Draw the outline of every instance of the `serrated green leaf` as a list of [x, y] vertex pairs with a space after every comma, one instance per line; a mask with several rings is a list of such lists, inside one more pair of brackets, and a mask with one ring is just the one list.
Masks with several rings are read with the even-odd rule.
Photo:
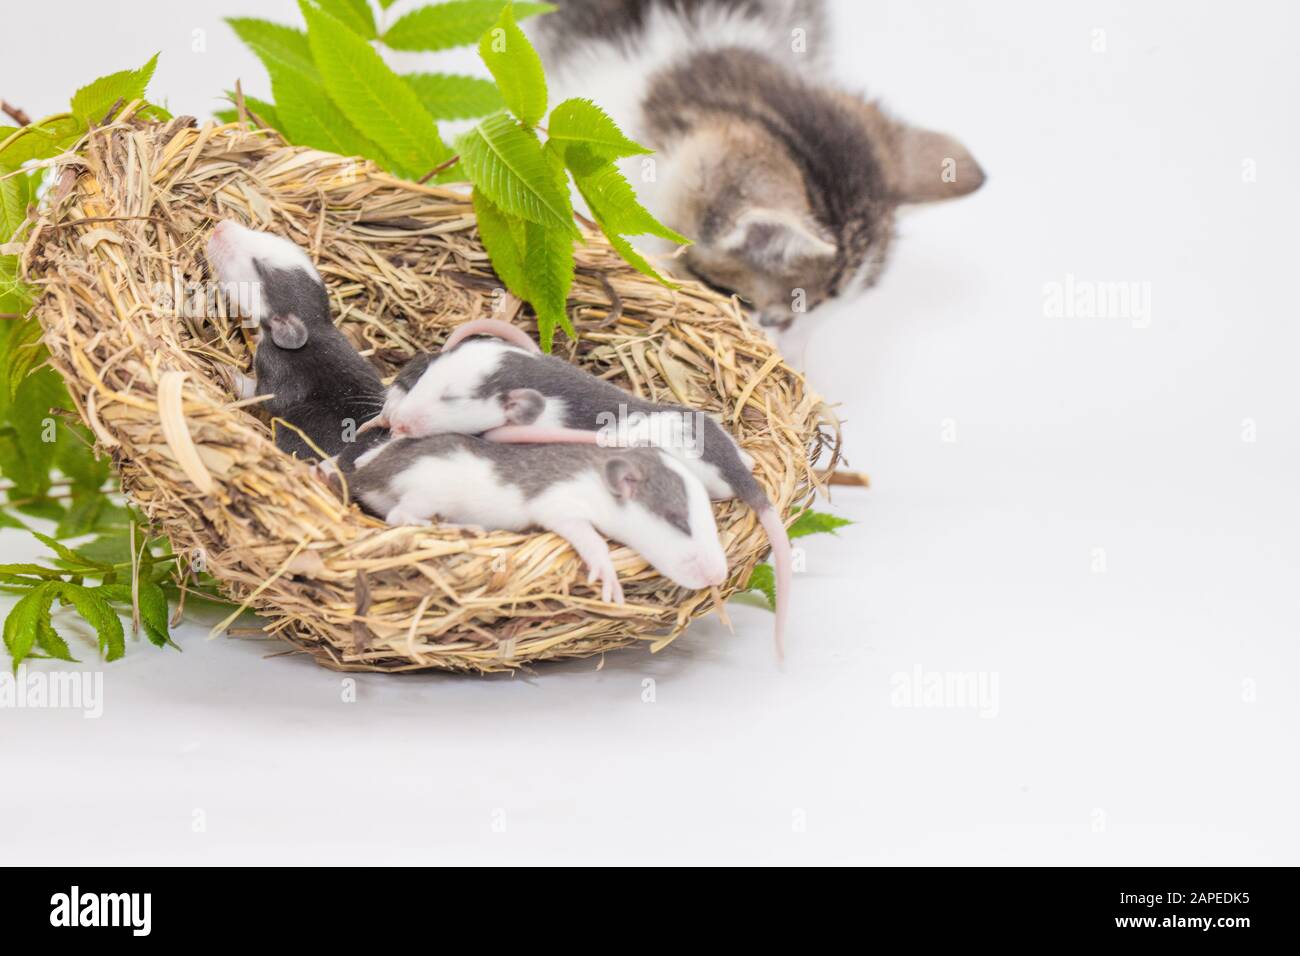
[[4, 642], [11, 656], [14, 669], [28, 656], [39, 635], [39, 623], [43, 618], [48, 620], [49, 607], [62, 585], [55, 581], [40, 586], [29, 592], [17, 601], [5, 619], [3, 631]]
[[272, 87], [283, 132], [292, 143], [347, 156], [359, 156], [373, 160], [389, 168], [392, 163], [379, 147], [357, 131], [330, 98], [322, 85], [301, 74], [278, 68], [271, 72]]
[[0, 406], [4, 413], [2, 417], [8, 417], [10, 405], [16, 397], [19, 388], [34, 368], [44, 362], [48, 355], [42, 341], [43, 332], [39, 323], [33, 316], [19, 321], [8, 320], [0, 331], [0, 338], [3, 342], [3, 359], [0, 363]]
[[[505, 4], [502, 0], [450, 0], [445, 2], [423, 6], [401, 17], [386, 30], [380, 38], [385, 45], [396, 50], [425, 51], [438, 51], [473, 44], [495, 24]], [[513, 5], [516, 20], [553, 10], [554, 6], [548, 3], [520, 2]]]
[[625, 239], [617, 233], [607, 228], [602, 225], [602, 230], [613, 248], [619, 253], [621, 257], [641, 273], [659, 282], [669, 288], [679, 288], [676, 284], [665, 278]]
[[233, 17], [225, 21], [237, 35], [259, 58], [270, 75], [279, 70], [302, 76], [319, 84], [320, 76], [313, 59], [306, 34], [300, 30], [261, 19]]
[[572, 209], [567, 189], [556, 177], [554, 168], [534, 135], [521, 127], [510, 114], [500, 113], [482, 120], [455, 142], [469, 180], [506, 213], [580, 236], [572, 220]]
[[773, 566], [769, 564], [761, 564], [756, 566], [747, 585], [745, 590], [756, 590], [762, 592], [766, 598], [770, 609], [775, 610], [776, 604], [776, 590]]
[[640, 204], [632, 188], [614, 163], [603, 158], [584, 144], [570, 144], [564, 150], [565, 161], [579, 190], [595, 217], [607, 228], [625, 236], [652, 235], [680, 244], [690, 243], [687, 238], [658, 222], [653, 215]]
[[0, 165], [12, 169], [17, 169], [30, 160], [48, 158], [59, 154], [72, 145], [86, 129], [84, 125], [76, 116], [65, 114], [45, 119], [15, 132], [0, 135]]
[[16, 238], [19, 230], [27, 217], [27, 208], [32, 196], [32, 178], [30, 174], [18, 173], [0, 166], [0, 243], [7, 243]]
[[129, 563], [132, 559], [129, 530], [118, 530], [110, 533], [102, 534], [79, 546], [75, 549], [80, 565], [107, 566]]
[[12, 563], [10, 564], [0, 564], [0, 574], [13, 575], [24, 575], [42, 578], [54, 579], [62, 577], [65, 572], [55, 569], [31, 563]]
[[106, 661], [112, 661], [121, 658], [125, 652], [125, 633], [117, 613], [97, 590], [80, 585], [64, 582], [57, 585], [60, 596], [73, 605], [82, 618], [95, 629], [100, 650]]
[[508, 109], [525, 125], [535, 126], [546, 113], [548, 98], [546, 81], [541, 60], [523, 32], [516, 24], [511, 6], [507, 5], [501, 9], [498, 21], [480, 38], [479, 55], [495, 79]]
[[70, 649], [66, 643], [54, 628], [49, 616], [49, 609], [47, 606], [44, 613], [37, 621], [36, 644], [51, 658], [75, 663], [79, 660], [72, 656]]
[[413, 177], [421, 176], [447, 159], [450, 153], [438, 134], [436, 125], [416, 94], [382, 59], [366, 41], [350, 31], [336, 19], [300, 0], [300, 4], [308, 25], [308, 40], [325, 88], [336, 105], [351, 119], [362, 134], [379, 146], [389, 158], [394, 171]]
[[58, 538], [69, 538], [82, 536], [93, 530], [99, 515], [107, 501], [106, 497], [96, 489], [76, 491], [67, 512], [57, 526], [55, 534]]
[[378, 0], [379, 5], [381, 9], [386, 10], [390, 8], [398, 0]]
[[26, 524], [6, 511], [0, 510], [0, 528], [11, 528], [25, 531], [29, 530]]
[[321, 9], [337, 19], [355, 33], [367, 40], [376, 39], [376, 24], [367, 0], [316, 0]]
[[525, 220], [507, 215], [480, 191], [475, 187], [472, 197], [480, 238], [491, 260], [494, 270], [508, 289], [524, 301], [531, 298], [524, 262]]
[[23, 459], [18, 468], [18, 473], [10, 476], [17, 484], [21, 484], [27, 497], [42, 497], [50, 485], [50, 472], [56, 449], [56, 442], [47, 438], [57, 437], [57, 427], [50, 408], [66, 406], [67, 396], [65, 387], [57, 372], [47, 366], [29, 375], [18, 386], [10, 411], [14, 439]]
[[72, 98], [71, 111], [83, 124], [100, 124], [109, 110], [120, 98], [124, 105], [138, 99], [143, 99], [148, 85], [156, 66], [158, 54], [155, 54], [143, 67], [133, 70], [126, 70], [105, 76], [78, 90]]
[[853, 520], [841, 518], [827, 513], [817, 512], [807, 508], [799, 514], [788, 530], [789, 539], [794, 539], [812, 534], [825, 533], [833, 534], [840, 528], [853, 524]]
[[39, 532], [31, 531], [31, 535], [55, 552], [57, 556], [74, 567], [89, 570], [95, 569], [104, 570], [110, 569], [108, 564], [92, 561], [73, 549], [63, 544], [56, 539]]
[[572, 339], [578, 337], [567, 312], [567, 298], [574, 276], [573, 240], [571, 234], [529, 222], [525, 224], [525, 266], [530, 294], [529, 301], [537, 315], [540, 344], [544, 352], [551, 352], [555, 329], [559, 325]]
[[626, 136], [603, 110], [589, 99], [571, 98], [557, 105], [552, 111], [546, 125], [549, 143], [557, 144], [563, 151], [570, 145], [582, 145], [600, 158], [609, 161], [631, 156], [650, 154], [651, 150], [635, 142]]
[[95, 492], [99, 492], [111, 473], [111, 463], [108, 457], [96, 458], [89, 429], [79, 423], [69, 423], [65, 421], [59, 423], [54, 462], [61, 474], [73, 483], [74, 489]]
[[434, 120], [452, 120], [477, 118], [504, 109], [505, 103], [496, 86], [490, 81], [476, 77], [441, 73], [403, 74], [403, 79], [410, 85]]
[[57, 522], [62, 519], [65, 509], [58, 501], [48, 498], [13, 506], [23, 514], [49, 521]]
[[[169, 636], [168, 605], [165, 593], [160, 585], [154, 581], [141, 577], [137, 587], [140, 622], [150, 642], [161, 648], [169, 644], [175, 647]], [[107, 600], [134, 606], [131, 584], [103, 584], [94, 589]]]

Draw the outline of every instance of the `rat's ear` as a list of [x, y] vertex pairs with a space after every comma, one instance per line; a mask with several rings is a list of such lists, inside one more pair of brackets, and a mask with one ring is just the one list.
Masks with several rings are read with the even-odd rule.
[[802, 214], [778, 208], [754, 207], [743, 212], [737, 219], [730, 232], [723, 236], [719, 244], [724, 249], [735, 254], [756, 268], [769, 269], [782, 269], [801, 261], [833, 258], [838, 250], [836, 244], [817, 223]]
[[985, 181], [985, 174], [968, 150], [954, 138], [937, 132], [899, 124], [897, 128], [898, 165], [895, 198], [901, 203], [919, 203], [960, 197], [978, 189]]
[[308, 340], [308, 331], [306, 326], [300, 318], [292, 314], [272, 315], [269, 320], [270, 334], [273, 342], [280, 348], [292, 350], [298, 349], [304, 346]]
[[500, 396], [506, 418], [506, 423], [510, 425], [531, 425], [540, 417], [545, 405], [545, 398], [540, 392], [534, 389], [521, 388], [510, 390]]
[[625, 501], [635, 498], [643, 478], [641, 470], [629, 459], [622, 457], [615, 457], [608, 460], [605, 465], [604, 472], [606, 484], [615, 497]]

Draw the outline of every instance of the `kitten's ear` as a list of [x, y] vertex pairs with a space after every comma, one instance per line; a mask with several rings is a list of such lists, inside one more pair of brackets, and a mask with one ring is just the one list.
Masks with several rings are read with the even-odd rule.
[[798, 213], [776, 208], [755, 207], [747, 210], [739, 216], [731, 231], [724, 236], [720, 244], [726, 250], [737, 254], [747, 262], [757, 267], [783, 269], [796, 262], [833, 258], [837, 252], [837, 246], [816, 223]]
[[291, 314], [284, 315], [272, 315], [269, 320], [270, 334], [273, 342], [280, 348], [291, 350], [295, 350], [304, 346], [308, 340], [308, 331], [306, 325], [298, 316]]
[[895, 192], [897, 201], [904, 203], [919, 203], [960, 197], [978, 189], [985, 180], [985, 174], [968, 150], [954, 138], [944, 134], [900, 124], [897, 129], [898, 163]]

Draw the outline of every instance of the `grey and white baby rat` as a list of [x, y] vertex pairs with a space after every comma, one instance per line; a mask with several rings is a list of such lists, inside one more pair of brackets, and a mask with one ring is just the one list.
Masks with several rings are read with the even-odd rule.
[[390, 386], [384, 408], [372, 427], [388, 426], [394, 436], [417, 437], [439, 433], [481, 434], [500, 442], [589, 442], [621, 447], [651, 444], [672, 454], [696, 476], [714, 499], [739, 498], [754, 510], [769, 539], [775, 572], [777, 599], [775, 630], [778, 654], [782, 653], [792, 574], [792, 560], [788, 535], [777, 511], [751, 472], [753, 462], [714, 418], [686, 406], [650, 403], [559, 358], [483, 337], [473, 337], [440, 354], [413, 360]]
[[[382, 433], [369, 432], [353, 440], [359, 426], [376, 416], [384, 401], [384, 389], [376, 369], [362, 357], [331, 320], [328, 295], [320, 275], [306, 253], [289, 239], [250, 229], [230, 219], [217, 223], [206, 244], [207, 257], [233, 309], [256, 324], [258, 332], [254, 363], [255, 381], [241, 381], [241, 396], [274, 395], [263, 405], [269, 414], [298, 428], [328, 456], [376, 445], [384, 439]], [[292, 428], [276, 427], [277, 445], [284, 451], [304, 458], [318, 455]]]
[[455, 433], [412, 439], [394, 439], [359, 456], [348, 489], [368, 510], [383, 515], [389, 524], [425, 524], [436, 516], [444, 522], [515, 531], [542, 528], [566, 538], [589, 568], [589, 582], [601, 581], [603, 601], [623, 604], [623, 594], [603, 534], [636, 550], [662, 574], [685, 588], [700, 589], [724, 583], [729, 572], [707, 493], [699, 481], [673, 457], [652, 448], [607, 449], [589, 445], [510, 445]]

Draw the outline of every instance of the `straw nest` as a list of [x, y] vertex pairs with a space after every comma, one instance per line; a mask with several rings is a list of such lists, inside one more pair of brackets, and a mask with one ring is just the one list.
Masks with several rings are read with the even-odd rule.
[[[389, 527], [346, 504], [309, 466], [276, 450], [267, 421], [232, 395], [229, 372], [251, 367], [249, 334], [210, 290], [202, 248], [211, 225], [226, 216], [285, 235], [309, 250], [328, 286], [341, 329], [389, 375], [415, 350], [435, 348], [458, 323], [489, 315], [503, 300], [463, 191], [398, 181], [364, 161], [289, 146], [273, 133], [175, 119], [162, 125], [128, 117], [91, 133], [57, 178], [22, 252], [24, 274], [42, 289], [36, 310], [55, 366], [64, 375], [79, 413], [120, 472], [123, 489], [180, 551], [199, 558], [231, 599], [263, 616], [266, 630], [337, 669], [501, 671], [532, 661], [591, 655], [644, 640], [659, 649], [745, 583], [767, 547], [754, 515], [739, 502], [717, 503], [716, 515], [732, 573], [725, 588], [691, 593], [658, 576], [635, 552], [618, 546], [613, 556], [628, 599], [624, 607], [603, 603], [569, 544], [555, 535], [440, 527]], [[557, 343], [557, 353], [649, 399], [678, 401], [715, 413], [756, 460], [758, 477], [787, 520], [817, 489], [813, 462], [838, 456], [838, 437], [824, 404], [743, 319], [736, 303], [693, 283], [671, 290], [635, 273], [596, 235], [588, 234], [568, 307], [581, 339]], [[535, 335], [535, 322], [525, 310], [514, 320]]]

